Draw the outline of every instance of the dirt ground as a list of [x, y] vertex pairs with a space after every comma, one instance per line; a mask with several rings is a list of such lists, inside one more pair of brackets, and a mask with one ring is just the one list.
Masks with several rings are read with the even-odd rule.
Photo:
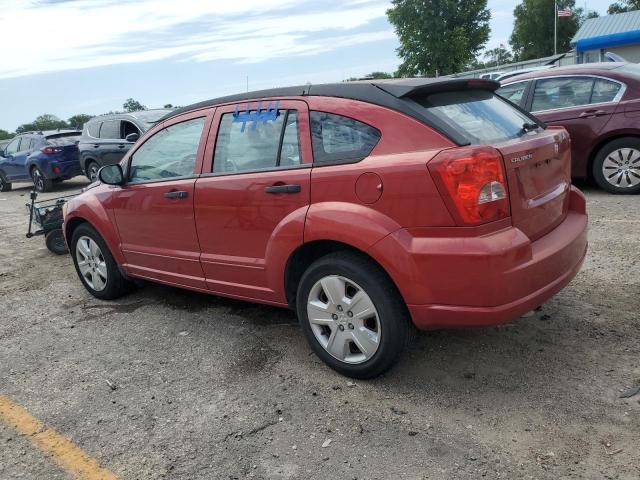
[[[236, 478], [313, 479], [498, 479], [640, 479], [640, 395], [620, 399], [622, 392], [640, 383], [640, 198], [608, 195], [584, 184], [590, 216], [590, 248], [585, 265], [573, 282], [532, 316], [503, 327], [421, 333], [398, 366], [381, 379], [352, 382], [328, 369], [310, 351], [291, 312], [151, 284], [114, 303], [99, 302], [82, 288], [68, 256], [57, 257], [47, 251], [42, 238], [25, 239], [28, 185], [0, 195], [0, 393], [67, 437], [121, 479], [231, 479]], [[72, 478], [52, 458], [42, 454], [31, 442], [0, 421], [0, 479], [55, 479]], [[80, 180], [63, 183], [55, 193], [72, 192], [84, 185]]]

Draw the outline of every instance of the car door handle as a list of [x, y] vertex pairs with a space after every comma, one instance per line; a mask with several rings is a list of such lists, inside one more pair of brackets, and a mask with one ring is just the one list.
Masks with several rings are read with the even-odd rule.
[[100, 145], [98, 144], [94, 144], [93, 147], [95, 148], [99, 148]]
[[275, 194], [280, 193], [285, 193], [289, 194], [298, 193], [301, 191], [301, 186], [298, 184], [277, 184], [275, 185], [269, 186], [265, 188], [265, 193], [271, 193]]
[[164, 197], [170, 199], [183, 199], [188, 197], [188, 192], [186, 191], [169, 191], [164, 194]]
[[118, 148], [123, 149], [121, 148], [125, 148], [125, 145], [124, 144], [120, 144], [119, 143]]
[[578, 116], [581, 118], [588, 118], [600, 116], [607, 115], [607, 112], [602, 110], [588, 110], [583, 112]]

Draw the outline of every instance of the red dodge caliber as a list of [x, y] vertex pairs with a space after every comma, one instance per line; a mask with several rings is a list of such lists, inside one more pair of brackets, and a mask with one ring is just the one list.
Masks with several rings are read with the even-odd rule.
[[571, 183], [570, 137], [562, 127], [549, 128], [494, 93], [499, 84], [488, 80], [440, 79], [407, 79], [295, 87], [249, 93], [196, 104], [170, 113], [142, 137], [119, 164], [101, 168], [98, 181], [66, 205], [64, 230], [78, 275], [89, 293], [101, 299], [114, 299], [125, 293], [135, 277], [188, 289], [295, 309], [311, 349], [329, 366], [346, 375], [362, 379], [379, 375], [394, 363], [405, 346], [412, 324], [421, 329], [504, 324], [543, 303], [566, 285], [579, 270], [587, 250], [585, 197]]

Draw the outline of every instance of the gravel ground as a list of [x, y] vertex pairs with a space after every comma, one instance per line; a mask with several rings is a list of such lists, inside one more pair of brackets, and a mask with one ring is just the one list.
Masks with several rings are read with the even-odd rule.
[[[100, 302], [86, 293], [77, 279], [69, 257], [49, 254], [42, 238], [25, 239], [27, 184], [0, 196], [0, 395], [5, 395], [66, 436], [122, 479], [298, 478], [311, 479], [475, 479], [479, 478], [534, 479], [640, 479], [640, 394], [623, 400], [620, 393], [640, 382], [640, 217], [636, 214], [640, 198], [608, 195], [585, 185], [590, 215], [590, 249], [585, 265], [573, 282], [532, 316], [498, 328], [421, 333], [398, 366], [383, 378], [353, 382], [330, 371], [310, 351], [291, 312], [151, 284], [116, 302]], [[0, 423], [0, 478], [70, 478], [54, 461], [36, 450], [28, 440]], [[55, 193], [75, 191], [83, 185], [80, 179], [62, 184]]]

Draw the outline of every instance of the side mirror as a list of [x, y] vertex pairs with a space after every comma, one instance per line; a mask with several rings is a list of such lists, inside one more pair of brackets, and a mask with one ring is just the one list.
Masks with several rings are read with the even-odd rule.
[[134, 143], [139, 139], [140, 135], [137, 133], [129, 133], [125, 138], [126, 141], [130, 143]]
[[105, 166], [99, 169], [98, 174], [98, 178], [102, 183], [110, 185], [124, 185], [124, 176], [122, 168], [119, 164], [114, 164]]

